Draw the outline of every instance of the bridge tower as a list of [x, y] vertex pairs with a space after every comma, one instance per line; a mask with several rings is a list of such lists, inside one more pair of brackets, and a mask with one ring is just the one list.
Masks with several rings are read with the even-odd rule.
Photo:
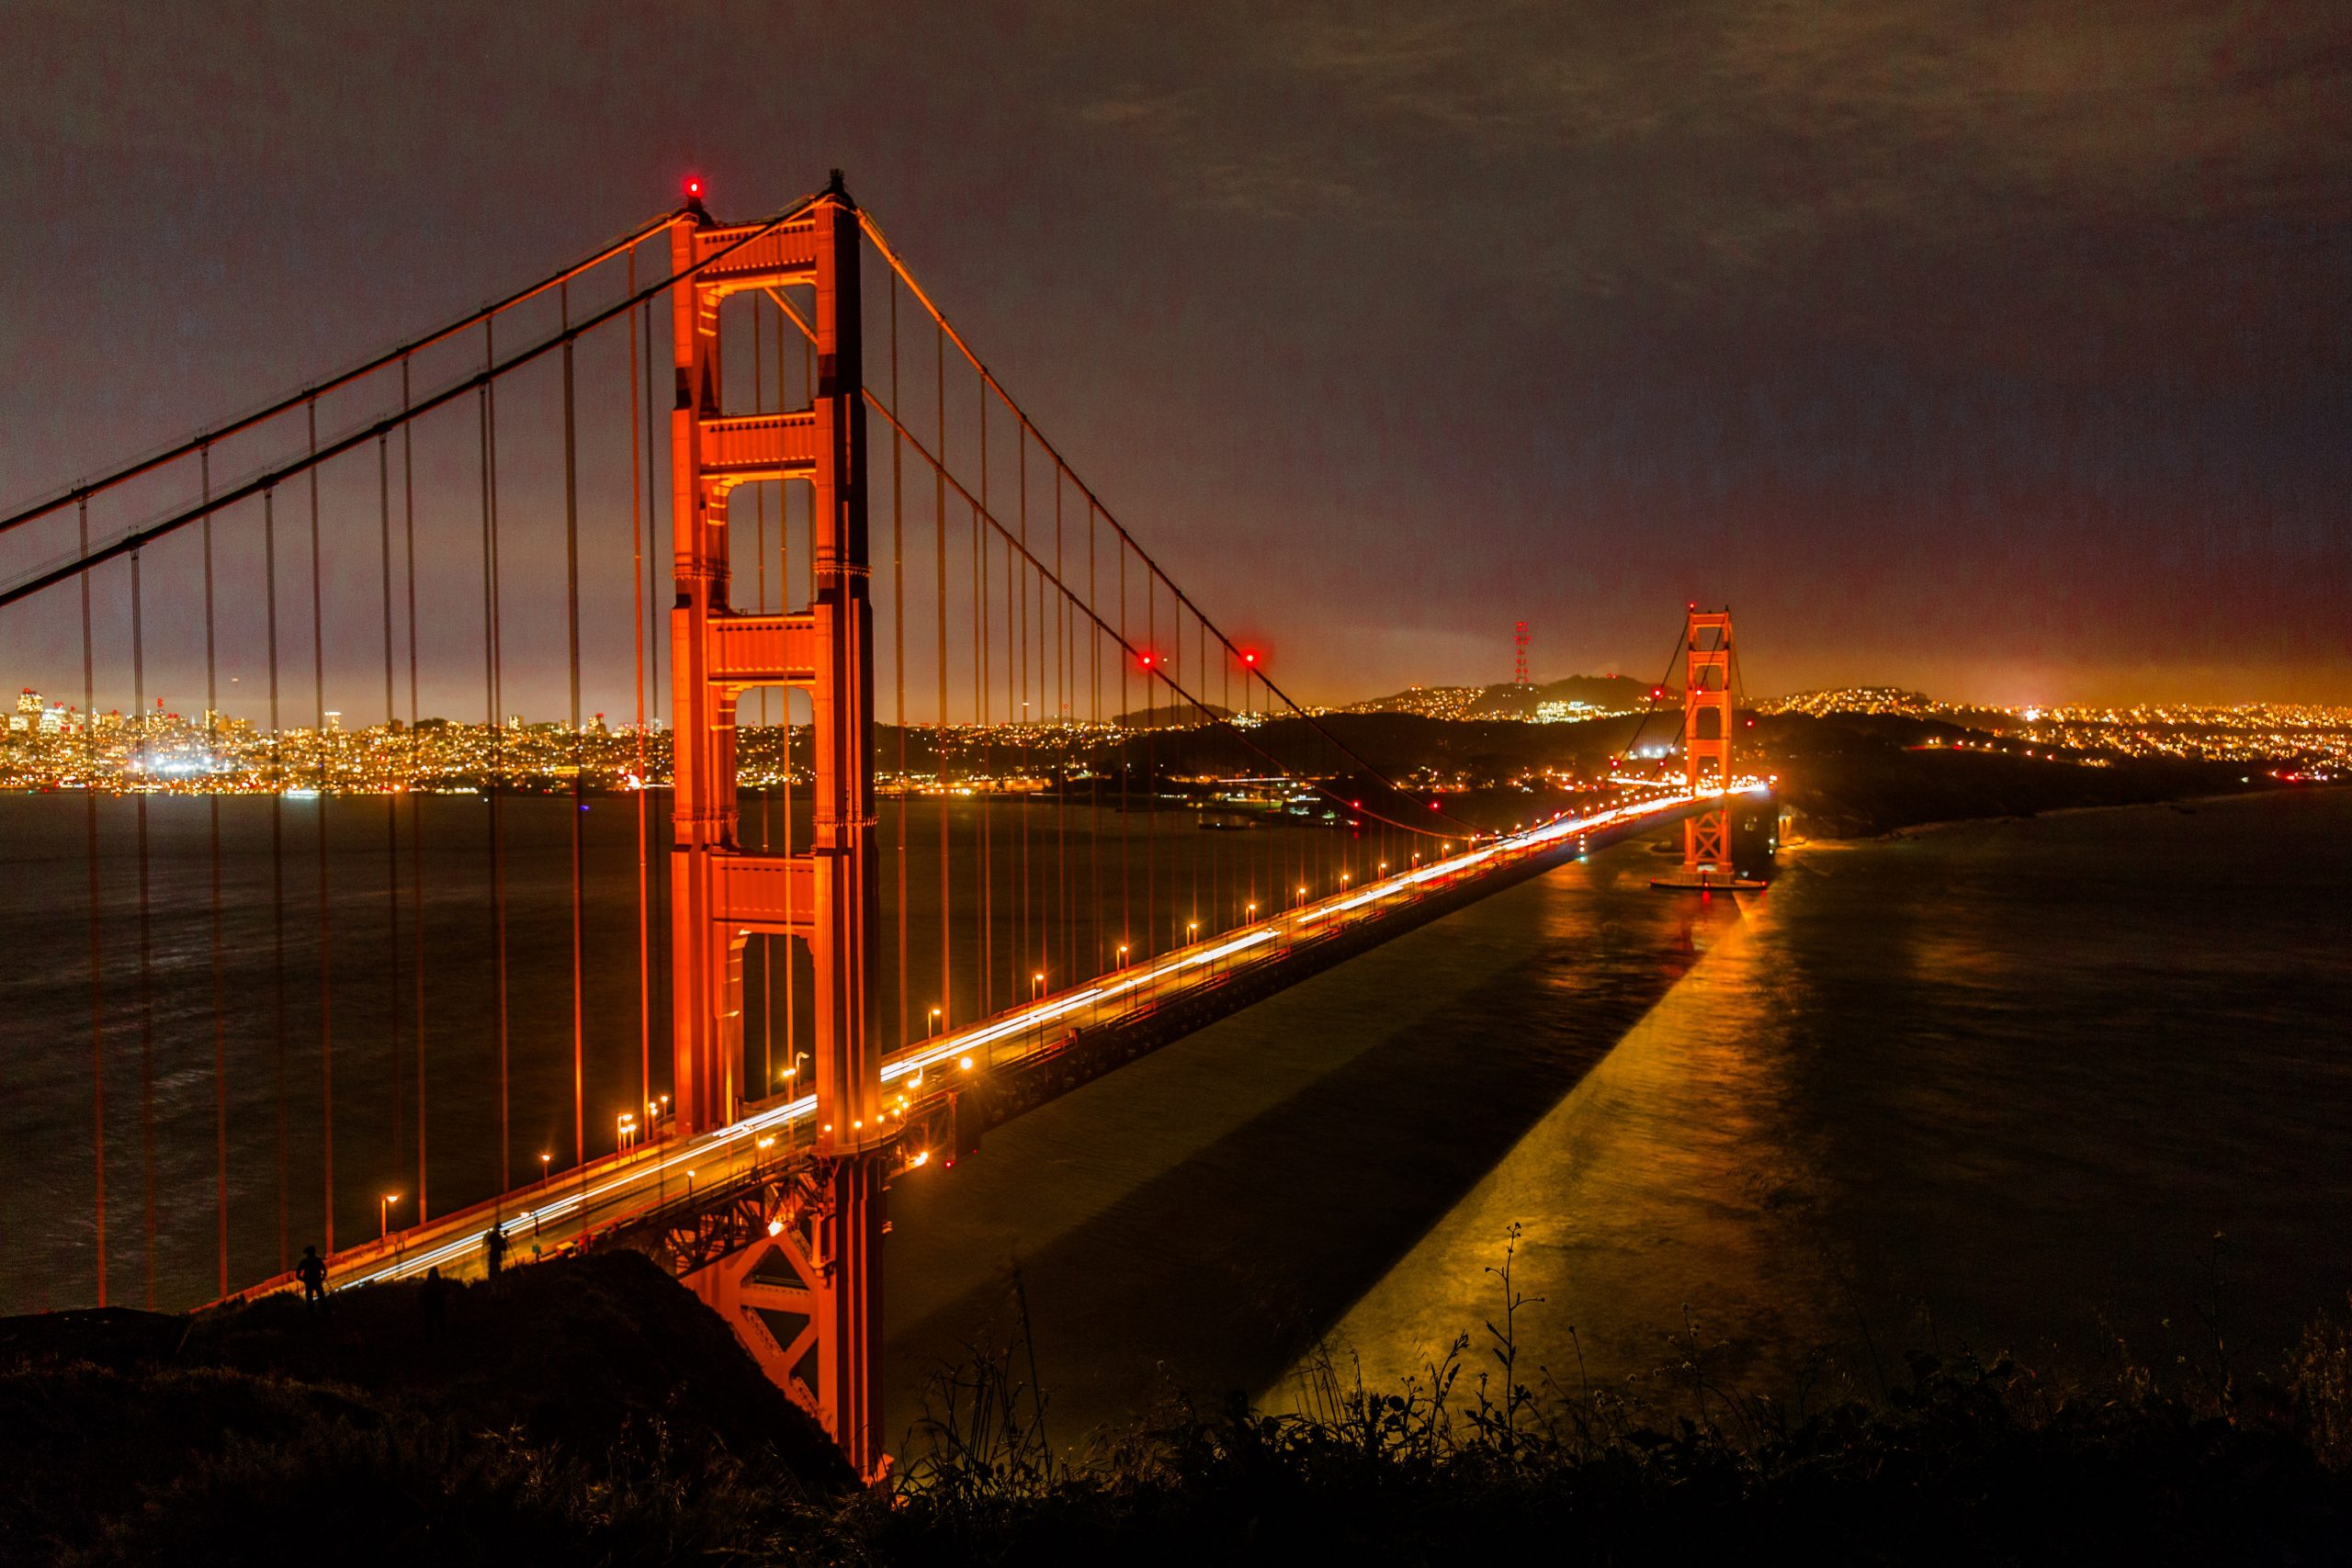
[[[1727, 789], [1730, 783], [1734, 713], [1731, 682], [1733, 637], [1730, 611], [1701, 611], [1692, 604], [1687, 615], [1683, 734], [1687, 785], [1694, 792]], [[1731, 807], [1727, 802], [1685, 820], [1684, 872], [1695, 875], [1732, 875]]]
[[[729, 1321], [771, 1378], [815, 1414], [862, 1474], [880, 1467], [881, 1238], [888, 1132], [866, 982], [878, 903], [873, 779], [873, 667], [865, 458], [858, 213], [838, 174], [801, 215], [775, 226], [720, 226], [694, 201], [671, 227], [675, 399], [672, 426], [675, 606], [673, 612], [674, 787], [673, 809], [673, 1131], [687, 1135], [726, 1125], [770, 1088], [741, 1083], [743, 951], [753, 931], [807, 943], [813, 960], [816, 1168], [736, 1233], [751, 1245], [710, 1246], [684, 1279]], [[813, 835], [805, 854], [747, 853], [738, 837], [735, 731], [741, 693], [764, 684], [808, 691], [814, 717]], [[732, 294], [810, 288], [817, 370], [811, 406], [797, 411], [729, 413], [722, 404], [720, 310]], [[800, 613], [740, 613], [729, 604], [728, 495], [737, 485], [781, 479], [811, 486], [814, 598]]]

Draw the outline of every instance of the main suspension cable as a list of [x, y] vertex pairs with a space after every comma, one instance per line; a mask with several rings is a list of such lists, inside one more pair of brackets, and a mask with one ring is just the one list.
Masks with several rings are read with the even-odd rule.
[[[1036, 425], [944, 314], [871, 218], [860, 210], [861, 226], [892, 272], [902, 280], [968, 363], [988, 391], [991, 389], [1046, 453], [1102, 513], [1103, 519], [1145, 565], [1149, 575], [1165, 583], [1179, 605], [1191, 613], [1232, 658], [1240, 659], [1243, 650], [1195, 604], [1125, 526]], [[1355, 750], [1261, 670], [1259, 673], [1269, 693], [1281, 700], [1331, 744], [1377, 782], [1401, 796], [1408, 793]], [[1439, 813], [1475, 836], [1478, 829], [1451, 814]], [[1424, 829], [1414, 829], [1434, 838], [1442, 835]]]
[[85, 480], [61, 493], [0, 519], [0, 535], [59, 510], [70, 502], [86, 502], [90, 498], [252, 429], [398, 364], [403, 367], [416, 353], [467, 332], [488, 320], [591, 270], [627, 250], [630, 254], [642, 240], [673, 223], [689, 209], [681, 208], [648, 222], [587, 257], [455, 321], [411, 340], [354, 367], [289, 395], [260, 410], [212, 428], [177, 445], [123, 466], [97, 479]]

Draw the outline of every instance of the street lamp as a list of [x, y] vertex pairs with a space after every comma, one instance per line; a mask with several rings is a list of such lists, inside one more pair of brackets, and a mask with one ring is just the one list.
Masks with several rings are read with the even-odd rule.
[[929, 1010], [930, 1035], [935, 1037], [942, 1023], [943, 1009], [938, 1006], [933, 1006]]
[[401, 1198], [401, 1194], [396, 1193], [383, 1194], [379, 1200], [379, 1243], [389, 1239], [389, 1207]]
[[539, 1156], [543, 1168], [542, 1178], [544, 1186], [551, 1180], [551, 1154], [542, 1152]]
[[1118, 968], [1123, 970], [1126, 967], [1129, 949], [1127, 944], [1123, 943], [1117, 947]]

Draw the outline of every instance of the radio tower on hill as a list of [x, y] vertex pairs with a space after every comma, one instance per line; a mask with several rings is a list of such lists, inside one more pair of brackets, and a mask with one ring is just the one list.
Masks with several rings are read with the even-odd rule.
[[1529, 669], [1527, 652], [1530, 637], [1528, 623], [1522, 620], [1515, 623], [1513, 640], [1515, 654], [1514, 685], [1524, 689], [1532, 685]]

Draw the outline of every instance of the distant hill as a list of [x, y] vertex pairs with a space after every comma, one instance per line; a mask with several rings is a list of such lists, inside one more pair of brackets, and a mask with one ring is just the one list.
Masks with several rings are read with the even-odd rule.
[[[1620, 674], [1598, 677], [1580, 675], [1544, 683], [1522, 686], [1505, 682], [1483, 687], [1459, 686], [1413, 687], [1393, 694], [1350, 705], [1339, 711], [1356, 713], [1407, 713], [1442, 718], [1532, 718], [1542, 716], [1578, 718], [1640, 710], [1650, 702], [1651, 686]], [[1547, 705], [1558, 705], [1548, 716], [1542, 713]], [[1679, 698], [1679, 693], [1668, 689], [1668, 698]]]
[[1234, 716], [1232, 710], [1214, 705], [1176, 703], [1130, 711], [1117, 715], [1114, 722], [1122, 728], [1181, 728]]

